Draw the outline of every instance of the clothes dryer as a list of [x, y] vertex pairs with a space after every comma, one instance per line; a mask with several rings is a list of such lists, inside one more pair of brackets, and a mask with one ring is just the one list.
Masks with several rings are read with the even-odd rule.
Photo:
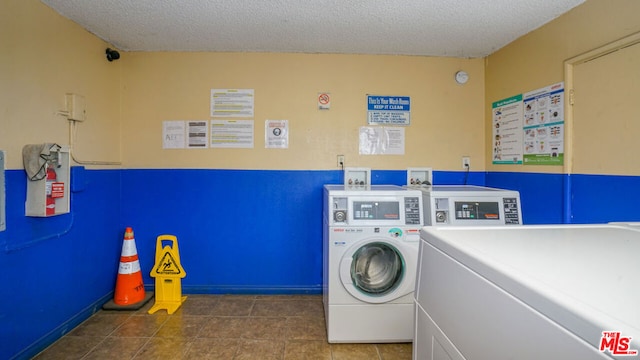
[[445, 359], [531, 359], [607, 359], [636, 358], [640, 351], [640, 289], [637, 285], [640, 269], [637, 255], [640, 251], [640, 232], [630, 226], [612, 225], [540, 225], [512, 227], [423, 227], [422, 232], [416, 298], [417, 319], [414, 346], [414, 359], [426, 360]]
[[418, 191], [390, 185], [374, 185], [362, 190], [351, 190], [341, 185], [326, 185], [324, 189], [323, 270], [323, 295], [328, 341], [332, 343], [343, 342], [361, 343], [370, 342], [411, 342], [413, 337], [414, 307], [413, 296], [416, 279], [419, 233], [422, 223], [422, 194]]

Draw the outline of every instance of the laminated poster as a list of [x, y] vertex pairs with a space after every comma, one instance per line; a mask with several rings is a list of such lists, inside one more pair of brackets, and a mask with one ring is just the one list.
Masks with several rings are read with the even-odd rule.
[[521, 94], [513, 97], [494, 102], [492, 107], [493, 121], [493, 134], [492, 138], [493, 154], [493, 164], [522, 164], [523, 155], [522, 138], [523, 131], [522, 126], [523, 107]]
[[493, 127], [492, 145], [493, 149], [493, 164], [555, 165], [564, 165], [564, 84], [560, 82], [543, 88], [495, 102], [492, 107]]
[[410, 116], [411, 104], [410, 97], [406, 96], [383, 96], [367, 95], [367, 121], [369, 125], [381, 125], [402, 126], [406, 126], [410, 125]]
[[564, 83], [558, 83], [553, 85], [524, 94], [523, 98], [524, 110], [524, 165], [564, 165]]

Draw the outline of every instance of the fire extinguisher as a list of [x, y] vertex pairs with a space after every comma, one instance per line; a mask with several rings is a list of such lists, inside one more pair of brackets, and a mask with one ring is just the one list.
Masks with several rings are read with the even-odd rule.
[[57, 181], [57, 176], [55, 171], [51, 165], [47, 165], [46, 178], [46, 184], [45, 188], [46, 196], [46, 213], [45, 211], [46, 216], [55, 215], [55, 198], [53, 197], [53, 193], [52, 189], [53, 187], [53, 183]]

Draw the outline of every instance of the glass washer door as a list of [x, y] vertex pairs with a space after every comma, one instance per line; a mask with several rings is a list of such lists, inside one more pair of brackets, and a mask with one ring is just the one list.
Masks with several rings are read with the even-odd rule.
[[395, 290], [401, 282], [404, 276], [405, 268], [404, 260], [399, 252], [395, 247], [388, 243], [382, 242], [372, 242], [362, 246], [353, 254], [352, 259], [350, 273], [353, 284], [357, 290], [367, 295], [377, 297], [386, 295]]

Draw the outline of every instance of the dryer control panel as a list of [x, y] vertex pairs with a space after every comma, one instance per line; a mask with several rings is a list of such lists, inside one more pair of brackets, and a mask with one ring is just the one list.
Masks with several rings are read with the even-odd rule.
[[522, 223], [519, 192], [515, 191], [474, 186], [435, 186], [427, 191], [423, 191], [426, 210], [424, 224], [428, 226], [442, 226], [453, 225], [457, 226], [512, 225], [521, 225]]
[[373, 186], [366, 190], [360, 190], [354, 191], [337, 189], [331, 190], [326, 187], [332, 187], [328, 184], [325, 188], [326, 209], [324, 218], [332, 225], [392, 226], [411, 225], [423, 225], [423, 216], [422, 193], [418, 190], [410, 190], [395, 186]]

